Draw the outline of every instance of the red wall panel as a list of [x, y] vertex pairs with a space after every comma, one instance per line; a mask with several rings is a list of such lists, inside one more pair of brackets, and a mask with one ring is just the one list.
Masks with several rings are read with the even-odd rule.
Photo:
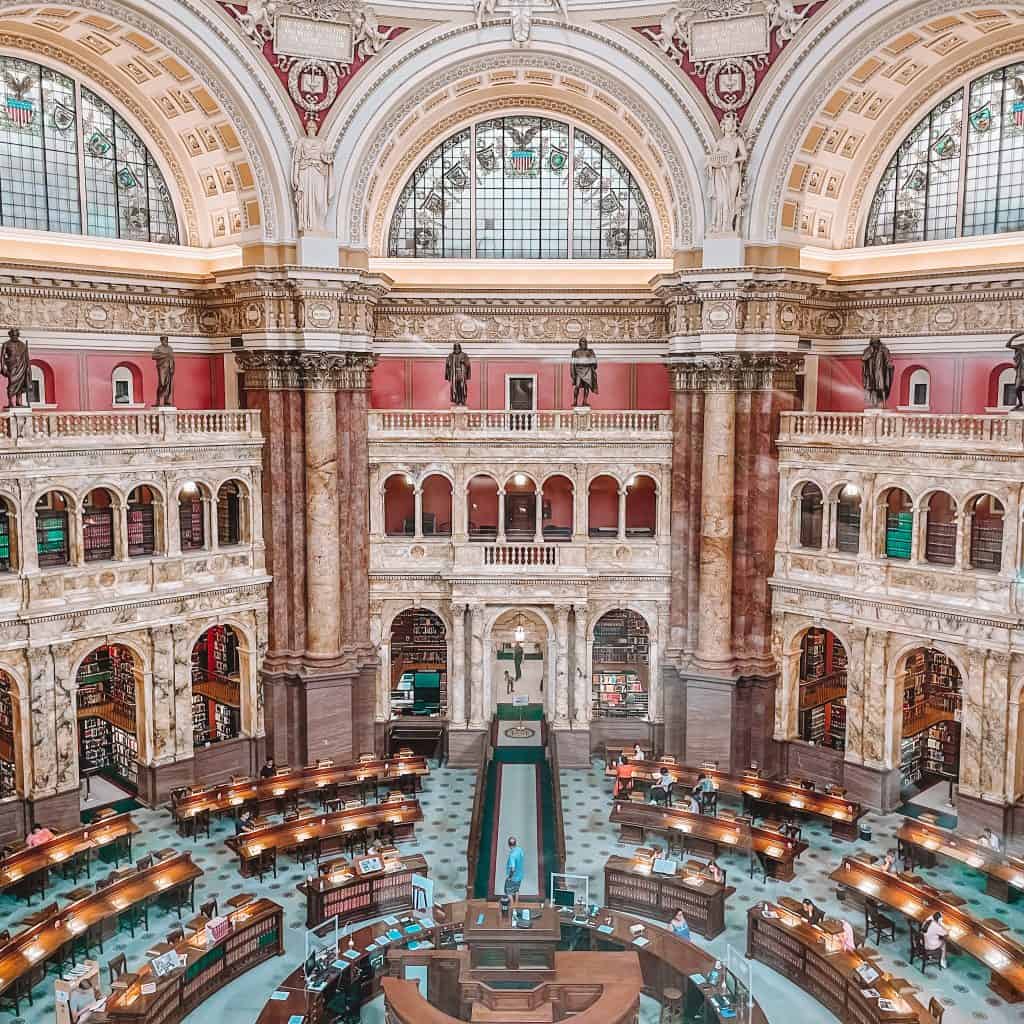
[[670, 385], [668, 369], [663, 364], [641, 363], [636, 365], [636, 376], [637, 380], [636, 389], [636, 407], [640, 409], [667, 409], [671, 408], [670, 393]]

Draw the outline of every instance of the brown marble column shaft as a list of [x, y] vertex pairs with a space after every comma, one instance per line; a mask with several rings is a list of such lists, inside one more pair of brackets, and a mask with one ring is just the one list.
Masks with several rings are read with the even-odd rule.
[[731, 614], [734, 523], [735, 432], [736, 393], [732, 389], [711, 390], [705, 395], [702, 478], [699, 607], [697, 659], [708, 666], [725, 665], [732, 659], [732, 619]]

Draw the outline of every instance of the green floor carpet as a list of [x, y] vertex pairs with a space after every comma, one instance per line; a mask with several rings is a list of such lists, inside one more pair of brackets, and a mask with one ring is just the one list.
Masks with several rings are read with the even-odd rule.
[[521, 707], [516, 707], [509, 703], [498, 703], [497, 715], [498, 721], [517, 721], [521, 719], [525, 721], [540, 721], [544, 716], [544, 710], [542, 704], [531, 704]]

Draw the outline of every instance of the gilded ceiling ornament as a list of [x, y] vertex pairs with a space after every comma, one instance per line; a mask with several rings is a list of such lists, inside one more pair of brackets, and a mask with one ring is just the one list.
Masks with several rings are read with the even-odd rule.
[[374, 11], [361, 0], [251, 0], [245, 5], [219, 0], [222, 7], [232, 15], [253, 46], [260, 50], [285, 88], [302, 119], [319, 127], [342, 91], [361, 66], [406, 29], [399, 27], [381, 27]]
[[742, 116], [769, 66], [800, 30], [808, 16], [821, 5], [822, 0], [797, 5], [791, 0], [768, 0], [762, 3], [751, 0], [681, 0], [667, 11], [658, 26], [638, 26], [634, 29], [650, 40], [694, 82], [707, 99], [720, 121], [730, 111]]

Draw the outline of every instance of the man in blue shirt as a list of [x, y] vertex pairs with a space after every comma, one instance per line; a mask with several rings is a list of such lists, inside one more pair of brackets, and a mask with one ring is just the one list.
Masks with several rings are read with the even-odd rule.
[[524, 855], [522, 849], [518, 846], [516, 837], [512, 836], [508, 840], [509, 851], [507, 861], [504, 893], [511, 898], [513, 905], [518, 905], [518, 896], [523, 879], [524, 871]]

